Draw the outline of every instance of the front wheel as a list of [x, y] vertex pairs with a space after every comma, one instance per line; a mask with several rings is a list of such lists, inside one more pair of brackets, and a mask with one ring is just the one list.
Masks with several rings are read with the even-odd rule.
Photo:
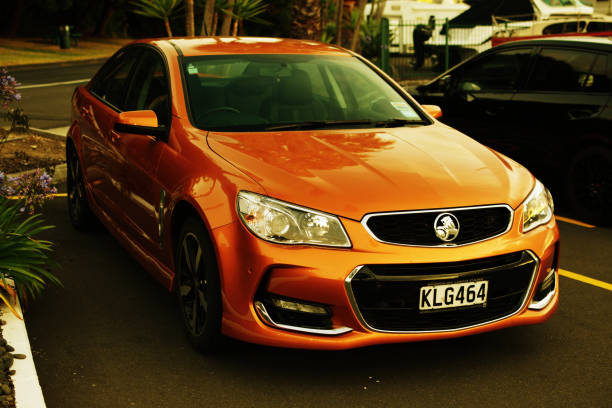
[[180, 309], [186, 331], [191, 342], [195, 348], [201, 351], [208, 352], [215, 350], [219, 345], [221, 337], [221, 318], [222, 314], [220, 284], [215, 254], [209, 237], [201, 221], [195, 218], [189, 218], [183, 223], [175, 251], [175, 270], [176, 287]]
[[612, 207], [612, 151], [602, 147], [590, 147], [577, 154], [571, 161], [568, 174], [567, 187], [568, 199], [576, 216], [600, 225], [612, 225], [612, 221], [609, 212]]

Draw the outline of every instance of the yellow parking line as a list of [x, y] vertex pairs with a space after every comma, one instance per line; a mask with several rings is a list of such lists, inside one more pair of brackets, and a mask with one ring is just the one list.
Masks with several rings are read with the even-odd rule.
[[611, 291], [612, 291], [612, 284], [582, 275], [576, 273], [561, 269], [559, 269], [559, 274], [568, 278], [576, 280], [595, 286]]
[[573, 219], [555, 215], [555, 217], [557, 220], [569, 223], [587, 228], [596, 228], [596, 226], [579, 221]]
[[569, 223], [587, 228], [596, 228], [596, 226], [591, 224], [586, 223], [566, 217], [555, 215], [555, 218], [560, 221], [564, 222]]

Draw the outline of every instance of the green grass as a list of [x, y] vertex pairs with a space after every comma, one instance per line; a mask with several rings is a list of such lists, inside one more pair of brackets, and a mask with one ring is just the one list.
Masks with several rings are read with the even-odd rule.
[[2, 38], [0, 41], [0, 66], [12, 66], [34, 64], [60, 62], [108, 57], [125, 44], [131, 40], [125, 39], [80, 39], [77, 46], [63, 50], [50, 39], [46, 40], [42, 39], [12, 39]]

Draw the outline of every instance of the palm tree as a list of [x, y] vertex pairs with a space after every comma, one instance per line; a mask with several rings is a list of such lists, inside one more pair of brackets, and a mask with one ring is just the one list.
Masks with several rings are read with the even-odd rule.
[[131, 11], [137, 14], [147, 17], [154, 18], [163, 20], [165, 25], [166, 31], [169, 37], [173, 36], [169, 22], [169, 18], [178, 8], [181, 4], [183, 0], [134, 0], [129, 3], [135, 8]]
[[186, 16], [185, 14], [186, 20], [186, 35], [190, 37], [194, 36], [195, 34], [194, 21], [194, 0], [185, 0]]
[[226, 14], [223, 25], [223, 29], [222, 35], [227, 35], [225, 32], [226, 26], [225, 26], [228, 16], [233, 17], [232, 35], [234, 36], [238, 35], [239, 27], [241, 27], [244, 20], [250, 21], [261, 24], [270, 24], [269, 22], [258, 17], [261, 13], [265, 12], [268, 6], [263, 0], [234, 0], [233, 9], [229, 7], [230, 0], [227, 8], [221, 9]]
[[222, 10], [225, 14], [224, 18], [223, 19], [221, 30], [221, 35], [224, 36], [228, 36], [230, 33], [230, 27], [232, 19], [232, 11], [234, 7], [234, 0], [228, 0], [227, 3], [227, 7], [222, 9]]
[[291, 37], [303, 39], [320, 40], [322, 31], [321, 18], [322, 9], [321, 4], [321, 0], [294, 0], [291, 5], [292, 24]]
[[213, 25], [214, 15], [216, 14], [215, 10], [216, 0], [204, 0], [204, 10], [201, 30], [200, 35], [205, 36], [215, 35], [215, 32], [211, 29], [213, 29]]
[[351, 50], [355, 51], [357, 47], [359, 41], [360, 35], [360, 28], [364, 13], [366, 4], [367, 4], [367, 0], [359, 0], [358, 11], [358, 15], [354, 31], [353, 32], [353, 36], [351, 44]]

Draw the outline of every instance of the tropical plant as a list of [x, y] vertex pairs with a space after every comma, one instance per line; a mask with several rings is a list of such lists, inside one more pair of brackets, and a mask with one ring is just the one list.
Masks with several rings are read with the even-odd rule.
[[133, 6], [132, 12], [143, 16], [163, 20], [166, 30], [168, 36], [171, 37], [173, 36], [169, 22], [169, 18], [177, 11], [184, 0], [134, 0], [129, 3]]
[[39, 214], [28, 216], [25, 220], [20, 211], [22, 203], [9, 200], [4, 197], [0, 197], [0, 282], [3, 288], [0, 292], [0, 299], [19, 317], [8, 295], [11, 291], [9, 280], [13, 281], [17, 293], [24, 300], [36, 297], [50, 283], [61, 286], [61, 282], [48, 268], [56, 265], [49, 257], [52, 247], [52, 242], [44, 240], [39, 240], [32, 237], [43, 231], [53, 228], [53, 226], [45, 225]]
[[321, 39], [322, 27], [322, 10], [326, 10], [322, 7], [321, 0], [302, 0], [296, 1], [294, 0], [291, 4], [292, 25], [291, 30], [291, 37], [295, 38], [317, 40]]

